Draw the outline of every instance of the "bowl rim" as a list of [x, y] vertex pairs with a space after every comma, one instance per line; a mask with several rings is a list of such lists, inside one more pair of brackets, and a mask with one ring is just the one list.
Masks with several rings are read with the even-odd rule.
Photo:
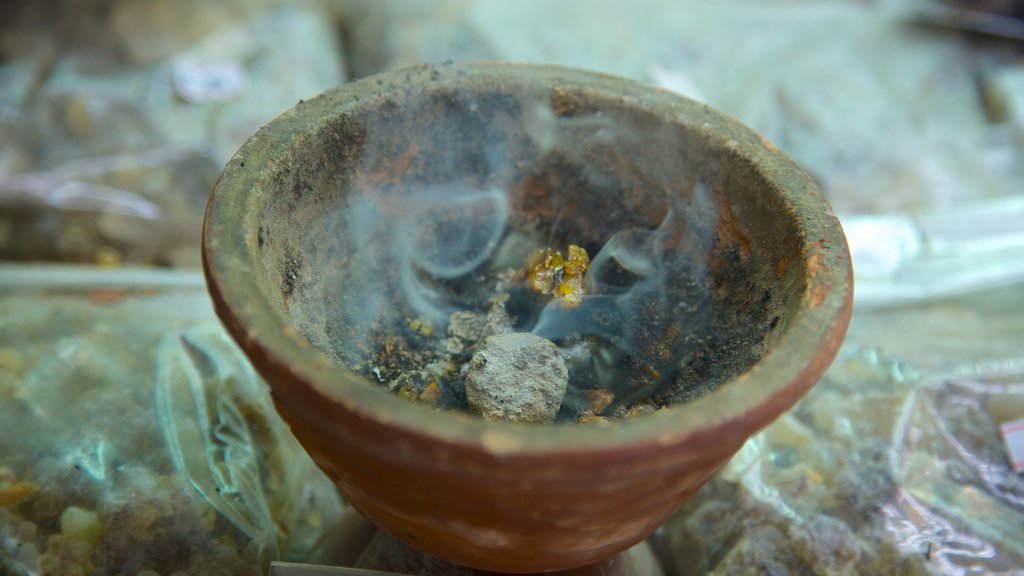
[[[626, 78], [549, 64], [501, 62], [465, 62], [430, 65], [384, 72], [331, 89], [281, 114], [248, 139], [230, 160], [216, 183], [207, 207], [202, 234], [202, 264], [214, 308], [226, 328], [257, 368], [272, 368], [275, 378], [266, 377], [276, 401], [289, 404], [289, 392], [303, 391], [336, 412], [378, 423], [406, 434], [503, 456], [536, 456], [548, 453], [629, 450], [641, 445], [677, 446], [688, 443], [736, 441], [762, 428], [792, 406], [819, 379], [837, 354], [850, 320], [853, 294], [853, 278], [848, 246], [839, 221], [814, 181], [773, 144], [735, 119], [684, 96]], [[311, 118], [318, 124], [375, 98], [386, 98], [393, 89], [421, 81], [424, 88], [484, 83], [535, 83], [566, 86], [603, 93], [671, 116], [671, 120], [701, 132], [703, 138], [743, 158], [787, 204], [801, 233], [804, 290], [794, 313], [772, 347], [746, 371], [723, 383], [718, 389], [688, 403], [673, 405], [647, 416], [600, 425], [522, 424], [488, 421], [473, 415], [435, 410], [401, 398], [336, 365], [285, 322], [257, 285], [254, 210], [246, 211], [256, 186], [290, 144], [302, 136]]]

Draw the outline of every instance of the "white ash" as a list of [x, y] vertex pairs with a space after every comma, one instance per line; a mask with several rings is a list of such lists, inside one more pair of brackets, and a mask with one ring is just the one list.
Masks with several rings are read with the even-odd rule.
[[506, 292], [493, 297], [489, 302], [490, 306], [486, 316], [486, 323], [483, 332], [484, 337], [495, 335], [508, 334], [514, 331], [512, 320], [507, 311], [506, 307], [506, 303], [511, 296]]
[[434, 379], [442, 379], [447, 377], [456, 370], [457, 366], [452, 362], [450, 358], [444, 358], [427, 364], [424, 369], [427, 375]]
[[486, 419], [538, 423], [554, 421], [567, 390], [568, 372], [557, 345], [547, 339], [527, 333], [510, 333], [487, 337], [470, 362], [466, 380], [466, 395], [471, 409]]
[[447, 331], [449, 338], [445, 339], [443, 346], [446, 350], [450, 350], [455, 354], [463, 351], [459, 346], [460, 340], [463, 346], [473, 346], [480, 343], [484, 338], [494, 335], [511, 333], [513, 329], [512, 321], [504, 305], [510, 297], [507, 293], [502, 293], [488, 300], [489, 307], [486, 313], [464, 310], [456, 311], [449, 316]]
[[438, 353], [444, 355], [456, 355], [461, 354], [464, 352], [466, 344], [463, 340], [457, 337], [449, 337], [441, 340], [435, 348]]
[[449, 316], [448, 335], [470, 342], [474, 342], [480, 339], [487, 324], [487, 319], [485, 315], [465, 310], [461, 310], [453, 313]]

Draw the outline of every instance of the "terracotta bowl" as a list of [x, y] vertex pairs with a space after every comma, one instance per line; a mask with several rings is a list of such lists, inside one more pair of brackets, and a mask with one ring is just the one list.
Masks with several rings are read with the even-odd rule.
[[[787, 410], [818, 380], [837, 352], [849, 321], [852, 292], [851, 264], [843, 231], [814, 182], [778, 149], [748, 128], [701, 103], [626, 79], [552, 66], [499, 63], [426, 66], [364, 78], [298, 104], [253, 135], [228, 163], [209, 201], [203, 240], [204, 269], [217, 313], [269, 386], [278, 411], [315, 461], [365, 517], [413, 548], [452, 562], [486, 570], [521, 573], [566, 569], [600, 561], [641, 541], [664, 522], [756, 432]], [[675, 279], [665, 290], [680, 290], [682, 316], [640, 318], [673, 338], [661, 358], [680, 375], [663, 391], [666, 398], [688, 400], [648, 415], [599, 426], [489, 422], [471, 415], [437, 410], [397, 397], [366, 377], [366, 365], [347, 369], [375, 352], [349, 325], [358, 314], [404, 319], [422, 312], [397, 292], [410, 258], [390, 250], [389, 241], [425, 220], [444, 219], [446, 201], [462, 208], [465, 190], [500, 190], [502, 215], [510, 222], [529, 223], [556, 244], [576, 243], [597, 249], [619, 229], [658, 230], [669, 217], [682, 218], [670, 249], [684, 253], [692, 278]], [[429, 251], [423, 258], [461, 258]]]

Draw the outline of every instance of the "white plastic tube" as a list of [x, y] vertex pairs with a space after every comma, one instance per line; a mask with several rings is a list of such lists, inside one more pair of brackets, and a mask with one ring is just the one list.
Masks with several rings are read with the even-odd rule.
[[861, 307], [874, 307], [909, 303], [1011, 285], [1024, 281], [1024, 194], [917, 214], [906, 213], [852, 216], [841, 219], [851, 250], [854, 267], [856, 304]]

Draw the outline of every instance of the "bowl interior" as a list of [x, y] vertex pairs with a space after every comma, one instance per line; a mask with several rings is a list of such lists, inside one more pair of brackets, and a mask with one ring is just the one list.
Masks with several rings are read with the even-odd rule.
[[703, 396], [750, 368], [773, 347], [797, 313], [806, 288], [805, 240], [790, 200], [730, 133], [694, 121], [693, 110], [676, 115], [669, 102], [700, 106], [649, 88], [650, 98], [605, 88], [601, 83], [560, 83], [527, 74], [472, 76], [425, 74], [344, 100], [343, 105], [326, 97], [301, 105], [333, 110], [296, 136], [261, 171], [259, 193], [252, 198], [245, 236], [256, 240], [252, 250], [258, 287], [275, 312], [327, 358], [363, 376], [366, 386], [374, 386], [376, 361], [386, 338], [428, 325], [443, 334], [451, 312], [481, 304], [473, 281], [488, 271], [523, 265], [530, 248], [579, 246], [590, 254], [589, 294], [575, 310], [521, 307], [512, 311], [519, 329], [533, 331], [562, 344], [584, 332], [615, 342], [618, 364], [649, 373], [643, 386], [634, 381], [622, 386], [666, 405]]

